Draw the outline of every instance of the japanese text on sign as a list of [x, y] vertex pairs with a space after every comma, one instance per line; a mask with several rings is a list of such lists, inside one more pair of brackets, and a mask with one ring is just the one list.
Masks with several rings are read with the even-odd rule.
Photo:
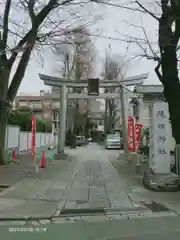
[[163, 110], [158, 110], [156, 114], [157, 118], [158, 116], [161, 117], [166, 118], [166, 117]]
[[169, 113], [168, 104], [165, 102], [159, 102], [161, 101], [153, 103], [152, 110], [152, 118], [151, 125], [152, 131], [151, 138], [152, 136], [151, 144], [151, 155], [152, 160], [150, 160], [151, 162], [151, 167], [153, 172], [156, 173], [169, 173], [170, 171], [170, 151], [169, 126]]
[[164, 111], [160, 110], [161, 111], [157, 111], [156, 115], [159, 119], [159, 122], [161, 122], [157, 124], [157, 128], [159, 129], [158, 133], [159, 133], [157, 137], [157, 142], [159, 145], [157, 152], [158, 155], [166, 155], [167, 153], [168, 152], [164, 149], [163, 144], [165, 143], [166, 139], [166, 137], [162, 134], [164, 134], [165, 124], [163, 122], [164, 118], [166, 118], [165, 113], [164, 115]]

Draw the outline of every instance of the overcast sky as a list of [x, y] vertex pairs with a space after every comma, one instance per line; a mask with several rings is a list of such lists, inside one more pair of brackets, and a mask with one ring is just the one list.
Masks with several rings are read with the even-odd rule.
[[[129, 23], [140, 25], [143, 23], [144, 28], [145, 28], [150, 40], [154, 42], [157, 41], [157, 26], [155, 21], [148, 15], [130, 11], [120, 8], [111, 7], [106, 5], [95, 5], [93, 14], [101, 14], [102, 19], [98, 21], [91, 28], [91, 32], [99, 35], [102, 37], [92, 37], [92, 41], [93, 41], [96, 47], [97, 51], [97, 63], [96, 75], [100, 75], [102, 62], [105, 52], [110, 43], [113, 54], [114, 53], [123, 56], [127, 51], [127, 43], [120, 40], [125, 37], [121, 34], [143, 37], [143, 33], [138, 28], [132, 27]], [[39, 93], [39, 91], [43, 89], [48, 89], [44, 85], [40, 80], [38, 76], [39, 72], [52, 75], [54, 74], [54, 59], [53, 55], [50, 50], [46, 50], [44, 54], [44, 62], [43, 66], [39, 63], [40, 59], [38, 57], [33, 55], [30, 62], [26, 73], [22, 83], [20, 87], [19, 92], [29, 93], [34, 95]], [[144, 59], [142, 60], [134, 60], [130, 62], [127, 73], [128, 76], [134, 75], [147, 72], [149, 73], [149, 78], [143, 84], [160, 84], [154, 72], [155, 63], [149, 60]], [[128, 49], [128, 59], [140, 53], [140, 49], [134, 44], [131, 44]], [[115, 0], [116, 5], [117, 4], [122, 1]]]

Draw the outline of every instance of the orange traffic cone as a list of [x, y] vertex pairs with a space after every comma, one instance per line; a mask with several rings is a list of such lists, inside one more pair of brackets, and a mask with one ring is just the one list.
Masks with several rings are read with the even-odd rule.
[[15, 161], [16, 159], [16, 153], [15, 149], [13, 149], [12, 154], [12, 160]]
[[40, 164], [40, 168], [45, 168], [46, 166], [46, 162], [44, 152], [42, 152], [41, 160]]

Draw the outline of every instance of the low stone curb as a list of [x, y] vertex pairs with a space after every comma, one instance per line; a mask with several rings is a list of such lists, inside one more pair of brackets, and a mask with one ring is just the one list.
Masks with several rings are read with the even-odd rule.
[[153, 174], [149, 172], [145, 172], [143, 178], [143, 185], [149, 190], [156, 192], [175, 192], [180, 191], [180, 178], [177, 176], [176, 178], [173, 174], [169, 176], [169, 180], [168, 178], [166, 182], [165, 180], [163, 183], [163, 175], [162, 177], [162, 181], [161, 181], [154, 179], [154, 175]]

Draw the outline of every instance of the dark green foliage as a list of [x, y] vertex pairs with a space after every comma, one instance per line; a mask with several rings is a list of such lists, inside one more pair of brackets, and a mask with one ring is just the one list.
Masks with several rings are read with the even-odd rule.
[[[31, 131], [32, 123], [32, 115], [34, 115], [30, 112], [23, 112], [17, 111], [15, 110], [10, 113], [8, 120], [8, 124], [11, 125], [16, 125], [20, 126], [21, 131]], [[47, 120], [46, 121], [44, 120], [36, 119], [36, 131], [39, 132], [51, 132], [52, 126], [51, 122]]]

